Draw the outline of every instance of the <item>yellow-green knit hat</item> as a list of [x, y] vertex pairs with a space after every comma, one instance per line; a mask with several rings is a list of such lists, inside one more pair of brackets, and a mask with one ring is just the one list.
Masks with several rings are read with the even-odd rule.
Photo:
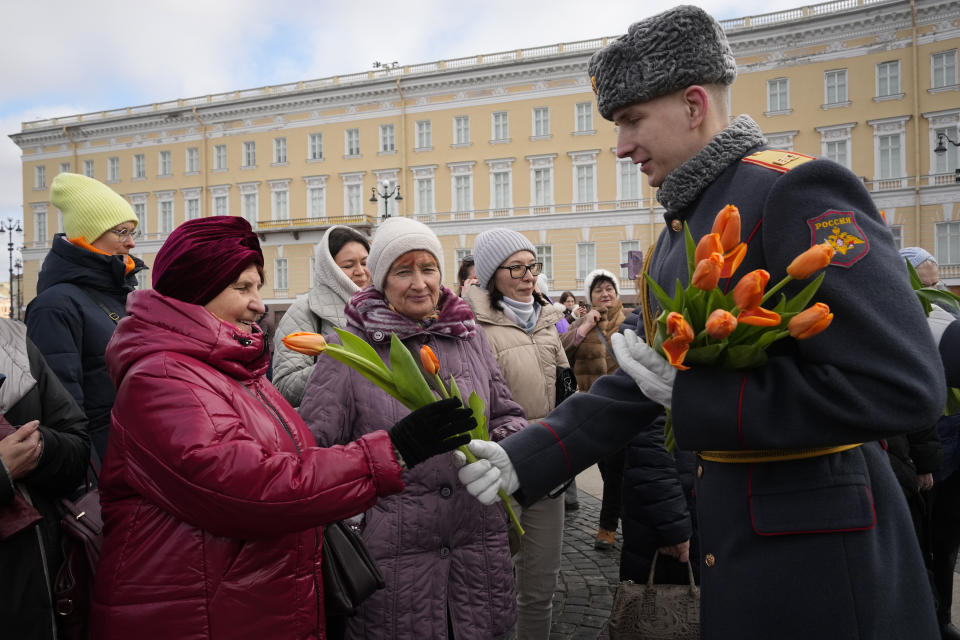
[[83, 175], [71, 173], [61, 173], [56, 176], [51, 184], [50, 202], [62, 212], [63, 226], [67, 238], [82, 238], [92, 243], [104, 233], [126, 222], [138, 222], [137, 216], [131, 206], [125, 199], [103, 183]]

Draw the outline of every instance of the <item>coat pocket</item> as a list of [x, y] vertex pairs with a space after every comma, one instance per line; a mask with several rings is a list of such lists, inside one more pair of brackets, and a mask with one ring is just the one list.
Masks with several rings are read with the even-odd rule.
[[877, 521], [864, 458], [859, 448], [840, 453], [803, 460], [751, 465], [749, 481], [750, 513], [753, 530], [760, 535], [787, 535], [811, 533], [835, 533], [872, 529]]

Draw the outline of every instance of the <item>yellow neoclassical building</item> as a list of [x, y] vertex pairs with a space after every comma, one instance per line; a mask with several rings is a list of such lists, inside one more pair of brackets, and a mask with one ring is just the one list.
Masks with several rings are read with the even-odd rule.
[[[25, 235], [24, 300], [34, 297], [36, 277], [54, 234], [62, 229], [59, 213], [49, 202], [49, 183], [58, 171], [77, 171], [104, 181], [132, 202], [145, 233], [136, 250], [148, 265], [170, 231], [185, 219], [219, 213], [246, 217], [260, 234], [267, 265], [266, 300], [278, 313], [312, 285], [312, 248], [330, 224], [348, 223], [370, 233], [384, 215], [411, 215], [433, 227], [444, 245], [444, 281], [452, 286], [458, 265], [478, 233], [498, 225], [518, 230], [536, 245], [553, 293], [569, 289], [582, 296], [584, 275], [598, 266], [622, 274], [628, 250], [646, 250], [660, 231], [663, 217], [654, 193], [629, 161], [616, 159], [616, 128], [598, 115], [586, 70], [590, 55], [610, 38], [597, 39], [410, 65], [390, 65], [358, 73], [25, 123], [11, 137], [22, 150]], [[775, 147], [834, 159], [861, 175], [900, 245], [922, 245], [937, 256], [946, 282], [960, 285], [960, 179], [957, 175], [960, 135], [960, 85], [958, 81], [960, 2], [933, 0], [841, 0], [783, 11], [722, 21], [738, 61], [739, 75], [729, 94], [731, 113], [752, 115]], [[623, 297], [633, 299], [634, 286], [623, 277]], [[373, 196], [373, 190], [388, 194], [398, 187], [402, 199]]]

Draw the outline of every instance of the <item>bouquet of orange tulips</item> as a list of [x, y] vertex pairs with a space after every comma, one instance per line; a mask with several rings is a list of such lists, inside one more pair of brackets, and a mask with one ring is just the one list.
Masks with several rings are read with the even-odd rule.
[[[672, 298], [646, 273], [645, 278], [662, 309], [654, 329], [648, 327], [648, 336], [652, 335], [652, 345], [675, 369], [686, 370], [695, 365], [717, 365], [735, 369], [758, 367], [766, 363], [766, 348], [775, 341], [788, 336], [798, 339], [806, 339], [818, 334], [830, 325], [833, 315], [827, 305], [818, 302], [808, 307], [824, 277], [823, 272], [790, 300], [782, 294], [772, 307], [765, 304], [791, 280], [806, 280], [829, 264], [835, 249], [827, 242], [815, 245], [797, 256], [787, 268], [787, 275], [773, 287], [766, 288], [771, 274], [761, 268], [743, 275], [730, 293], [723, 293], [718, 287], [719, 279], [732, 277], [746, 255], [747, 245], [740, 240], [740, 213], [734, 205], [727, 205], [716, 216], [711, 233], [705, 235], [695, 244], [688, 226], [684, 225], [689, 284], [685, 289], [678, 279], [675, 294]], [[668, 450], [672, 450], [675, 443], [668, 414], [666, 441]]]
[[[472, 391], [465, 402], [451, 374], [448, 387], [439, 376], [440, 362], [428, 345], [421, 346], [420, 355], [423, 373], [418, 366], [413, 356], [396, 335], [392, 334], [389, 359], [390, 366], [383, 362], [374, 348], [361, 338], [349, 332], [334, 328], [341, 341], [341, 345], [327, 343], [321, 334], [306, 332], [295, 332], [281, 339], [285, 347], [306, 355], [318, 356], [324, 353], [352, 368], [396, 399], [408, 409], [414, 410], [436, 401], [434, 390], [443, 398], [457, 397], [465, 407], [470, 408], [478, 426], [468, 432], [472, 439], [489, 440], [489, 432], [486, 425], [485, 404], [476, 392]], [[523, 530], [505, 492], [501, 490], [500, 495], [511, 521], [518, 534], [523, 535]], [[460, 450], [469, 462], [476, 462], [476, 458], [465, 445]]]

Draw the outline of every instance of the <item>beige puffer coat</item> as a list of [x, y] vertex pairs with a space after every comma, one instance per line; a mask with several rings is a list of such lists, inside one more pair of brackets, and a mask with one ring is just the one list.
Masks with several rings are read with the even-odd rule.
[[522, 406], [529, 422], [544, 418], [554, 408], [556, 395], [556, 367], [568, 367], [568, 361], [561, 344], [555, 325], [563, 315], [551, 306], [542, 307], [537, 323], [532, 333], [527, 332], [506, 316], [504, 312], [491, 307], [488, 293], [477, 285], [464, 290], [464, 298], [473, 311], [479, 326], [483, 329], [514, 400]]

